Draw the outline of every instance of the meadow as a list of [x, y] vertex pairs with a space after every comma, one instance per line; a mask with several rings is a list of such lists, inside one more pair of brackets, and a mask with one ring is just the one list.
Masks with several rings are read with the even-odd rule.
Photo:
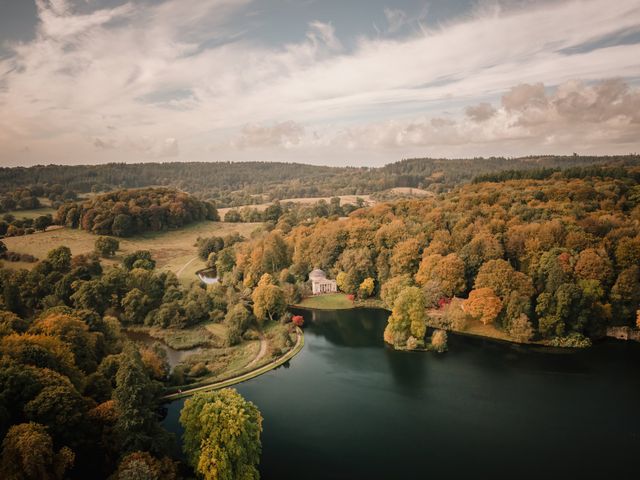
[[[229, 223], [205, 221], [186, 226], [180, 230], [151, 233], [128, 238], [119, 239], [120, 249], [112, 259], [103, 259], [104, 264], [119, 263], [125, 255], [137, 250], [149, 250], [157, 263], [157, 268], [173, 271], [183, 283], [189, 283], [196, 278], [194, 272], [205, 267], [205, 262], [198, 258], [195, 245], [198, 237], [223, 236], [236, 232], [247, 237], [256, 229], [260, 227], [261, 223]], [[41, 259], [45, 258], [48, 251], [59, 246], [68, 246], [74, 255], [91, 253], [94, 249], [94, 244], [98, 236], [82, 230], [66, 228], [58, 228], [25, 236], [9, 237], [3, 240], [9, 251], [29, 254]], [[36, 263], [14, 262], [3, 262], [7, 268], [24, 268], [31, 269]]]

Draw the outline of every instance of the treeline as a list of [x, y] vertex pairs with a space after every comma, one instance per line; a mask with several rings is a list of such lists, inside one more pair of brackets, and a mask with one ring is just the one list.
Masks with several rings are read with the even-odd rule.
[[193, 222], [205, 220], [218, 221], [219, 217], [215, 206], [209, 202], [203, 202], [183, 192], [162, 187], [144, 189], [120, 190], [96, 196], [81, 203], [65, 203], [58, 208], [55, 218], [57, 224], [73, 228], [79, 228], [97, 234], [124, 237], [146, 232], [153, 232], [176, 229]]
[[552, 177], [568, 179], [581, 178], [598, 178], [602, 179], [607, 178], [632, 180], [636, 182], [640, 181], [640, 169], [627, 168], [619, 166], [594, 166], [586, 166], [572, 167], [562, 170], [559, 168], [537, 168], [529, 170], [508, 170], [500, 172], [495, 172], [479, 175], [473, 179], [473, 183], [492, 182], [502, 182], [510, 180], [519, 180], [530, 179], [539, 180], [548, 179]]
[[268, 162], [214, 162], [119, 164], [67, 166], [54, 165], [0, 169], [0, 191], [39, 184], [60, 187], [67, 191], [84, 192], [96, 192], [127, 188], [136, 188], [161, 185], [182, 189], [202, 199], [215, 201], [217, 207], [234, 207], [290, 198], [303, 197], [370, 194], [396, 187], [426, 188], [437, 192], [449, 190], [457, 184], [470, 181], [478, 175], [506, 170], [559, 169], [599, 164], [636, 165], [640, 162], [638, 155], [600, 157], [575, 155], [514, 158], [434, 159], [425, 158], [404, 160], [378, 168], [351, 168], [316, 166], [294, 163]]
[[328, 202], [323, 199], [311, 204], [288, 202], [282, 202], [276, 201], [263, 210], [248, 206], [228, 210], [224, 216], [224, 221], [232, 223], [249, 222], [270, 222], [275, 223], [284, 215], [300, 218], [308, 219], [317, 218], [340, 217], [347, 215], [365, 205], [364, 199], [357, 198], [355, 204], [350, 203], [342, 204], [340, 197], [331, 197]]
[[[263, 274], [270, 274], [286, 290], [301, 290], [309, 272], [314, 268], [322, 268], [336, 278], [341, 291], [363, 296], [376, 295], [392, 310], [404, 290], [417, 287], [423, 294], [425, 308], [443, 309], [428, 323], [461, 330], [472, 319], [492, 324], [516, 340], [544, 339], [560, 345], [580, 345], [603, 335], [607, 325], [634, 325], [640, 308], [640, 188], [634, 178], [638, 170], [630, 169], [619, 179], [610, 177], [558, 178], [468, 184], [439, 197], [380, 204], [353, 212], [347, 221], [313, 220], [282, 215], [269, 235], [234, 245], [231, 252], [222, 249], [214, 258], [218, 273], [228, 281], [254, 288]], [[455, 301], [447, 308], [453, 297], [468, 298], [464, 309]], [[409, 334], [396, 337], [407, 342]], [[412, 289], [407, 298], [416, 296]]]
[[66, 189], [61, 185], [39, 184], [29, 184], [25, 187], [5, 189], [0, 194], [0, 213], [15, 210], [27, 210], [36, 209], [42, 207], [39, 197], [44, 197], [50, 200], [51, 204], [55, 205], [65, 201], [75, 200], [78, 197], [74, 191]]

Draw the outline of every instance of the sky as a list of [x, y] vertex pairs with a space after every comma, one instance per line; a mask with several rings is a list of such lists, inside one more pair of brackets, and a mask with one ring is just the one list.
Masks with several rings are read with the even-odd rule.
[[636, 0], [386, 0], [0, 0], [0, 166], [165, 161], [284, 161], [331, 165], [378, 166], [405, 158], [438, 157], [518, 156], [544, 154], [623, 154], [640, 152], [640, 2]]

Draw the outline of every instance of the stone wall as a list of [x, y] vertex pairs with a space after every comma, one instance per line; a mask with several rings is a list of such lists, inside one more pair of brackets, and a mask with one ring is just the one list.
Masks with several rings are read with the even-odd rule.
[[640, 330], [638, 329], [627, 326], [622, 326], [618, 327], [608, 327], [605, 336], [622, 340], [631, 340], [640, 342]]

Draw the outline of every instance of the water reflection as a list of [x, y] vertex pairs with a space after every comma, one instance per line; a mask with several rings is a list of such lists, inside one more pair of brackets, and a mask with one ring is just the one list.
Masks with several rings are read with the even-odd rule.
[[326, 339], [335, 346], [356, 348], [369, 347], [378, 347], [384, 344], [382, 337], [389, 313], [381, 309], [364, 309], [329, 311], [291, 309], [295, 315], [302, 315], [305, 319], [305, 329]]
[[170, 347], [168, 345], [144, 332], [137, 332], [126, 330], [124, 332], [128, 338], [138, 343], [140, 343], [146, 346], [151, 346], [158, 343], [167, 355], [167, 361], [172, 371], [176, 366], [184, 361], [192, 355], [202, 352], [204, 349], [200, 347], [184, 350], [177, 350]]
[[[640, 449], [640, 377], [636, 372], [640, 361], [640, 345], [613, 341], [601, 343], [588, 350], [555, 352], [450, 334], [448, 352], [442, 355], [393, 351], [381, 341], [388, 312], [377, 310], [354, 310], [335, 312], [305, 312], [305, 348], [289, 365], [236, 386], [240, 393], [259, 407], [264, 417], [263, 452], [260, 469], [262, 478], [321, 480], [338, 478], [367, 480], [437, 476], [445, 478], [499, 477], [510, 471], [518, 478], [635, 478], [637, 471], [632, 460]], [[183, 401], [171, 403], [165, 425], [174, 432], [181, 433], [178, 418]]]

